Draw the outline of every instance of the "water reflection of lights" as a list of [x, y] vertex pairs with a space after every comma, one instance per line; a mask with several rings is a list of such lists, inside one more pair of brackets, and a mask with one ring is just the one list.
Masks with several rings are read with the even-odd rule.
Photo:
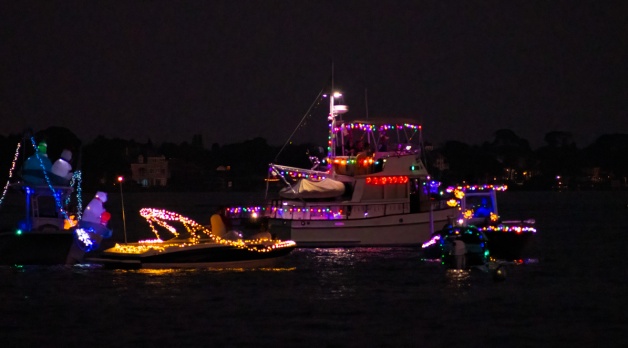
[[462, 290], [468, 290], [471, 286], [471, 275], [469, 270], [448, 269], [446, 275], [448, 282], [447, 287], [451, 289]]
[[441, 262], [442, 262], [440, 258], [436, 258], [432, 259], [428, 258], [424, 258], [420, 260], [427, 263], [441, 264]]
[[471, 273], [467, 270], [459, 269], [448, 269], [447, 272], [447, 277], [454, 280], [464, 280], [469, 278]]
[[297, 267], [266, 267], [254, 268], [232, 267], [209, 267], [205, 268], [144, 268], [131, 270], [117, 269], [112, 271], [115, 273], [122, 273], [120, 274], [128, 273], [152, 275], [161, 276], [161, 275], [184, 274], [197, 274], [203, 272], [256, 272], [288, 272], [295, 271]]
[[211, 267], [206, 269], [206, 271], [215, 272], [272, 272], [288, 272], [295, 271], [297, 267], [273, 267], [251, 268], [223, 268]]
[[194, 269], [180, 269], [168, 268], [166, 269], [139, 269], [138, 268], [137, 273], [141, 274], [158, 275], [167, 275], [175, 273], [191, 273], [197, 271]]

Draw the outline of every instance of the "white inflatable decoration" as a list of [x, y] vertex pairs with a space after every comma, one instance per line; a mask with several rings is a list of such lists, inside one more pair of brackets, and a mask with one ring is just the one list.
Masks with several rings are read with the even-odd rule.
[[86, 207], [84, 211], [83, 216], [81, 221], [90, 222], [97, 224], [101, 224], [101, 215], [106, 211], [103, 205], [107, 200], [107, 193], [99, 191]]
[[78, 226], [75, 231], [75, 242], [66, 262], [70, 264], [82, 259], [84, 253], [98, 248], [103, 238], [110, 238], [112, 235], [112, 231], [106, 227], [111, 215], [106, 211], [103, 205], [107, 200], [107, 193], [99, 191], [86, 207], [83, 213], [82, 219], [79, 221]]
[[56, 175], [66, 180], [70, 180], [72, 177], [72, 167], [70, 163], [68, 163], [72, 160], [72, 155], [71, 151], [67, 150], [63, 150], [60, 158], [56, 160], [52, 166], [51, 172]]

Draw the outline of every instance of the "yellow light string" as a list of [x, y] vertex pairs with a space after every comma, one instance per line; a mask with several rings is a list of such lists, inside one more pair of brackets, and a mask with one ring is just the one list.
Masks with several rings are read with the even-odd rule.
[[[212, 242], [257, 252], [268, 252], [282, 248], [296, 245], [295, 241], [274, 241], [266, 238], [262, 238], [253, 240], [238, 240], [234, 241], [221, 238], [213, 234], [210, 230], [191, 219], [176, 213], [167, 211], [162, 209], [146, 208], [140, 209], [140, 215], [146, 219], [157, 237], [157, 239], [153, 240], [141, 241], [136, 244], [131, 245], [123, 244], [116, 244], [113, 248], [115, 252], [131, 254], [141, 254], [149, 251], [162, 252], [171, 247], [184, 247], [202, 243], [199, 232], [203, 233], [209, 237]], [[174, 235], [179, 236], [178, 230], [165, 221], [172, 221], [182, 223], [190, 237], [187, 242], [173, 241], [162, 241], [154, 224], [156, 224], [166, 229]], [[273, 244], [265, 244], [271, 242]]]
[[10, 184], [10, 179], [12, 178], [13, 174], [19, 154], [20, 146], [21, 148], [21, 143], [19, 142], [18, 141], [17, 146], [9, 173], [9, 174], [6, 185], [4, 187], [2, 195], [0, 198], [0, 208], [6, 196], [7, 191]]

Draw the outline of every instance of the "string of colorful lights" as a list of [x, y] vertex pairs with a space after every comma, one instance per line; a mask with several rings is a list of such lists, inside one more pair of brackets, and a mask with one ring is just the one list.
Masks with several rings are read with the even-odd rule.
[[491, 225], [482, 227], [479, 229], [483, 231], [504, 232], [513, 232], [518, 234], [523, 233], [536, 233], [537, 229], [531, 226], [526, 226], [512, 225], [514, 226], [499, 224], [501, 225]]
[[488, 184], [486, 185], [469, 185], [451, 186], [446, 189], [447, 193], [452, 193], [456, 191], [464, 192], [471, 191], [487, 191], [491, 190], [500, 191], [507, 191], [507, 185], [500, 185]]
[[406, 128], [416, 131], [420, 130], [422, 126], [408, 123], [398, 124], [384, 124], [380, 125], [357, 122], [358, 123], [346, 123], [342, 125], [335, 127], [334, 130], [336, 133], [345, 130], [359, 130], [367, 132], [384, 131], [394, 129], [400, 130]]
[[[306, 169], [302, 170], [294, 169], [293, 170], [287, 171], [279, 171], [279, 174], [283, 176], [288, 176], [294, 179], [299, 179], [304, 178], [312, 180], [321, 181], [323, 180], [327, 177], [325, 176], [314, 173], [309, 173]], [[272, 173], [276, 173], [271, 169], [270, 169]]]

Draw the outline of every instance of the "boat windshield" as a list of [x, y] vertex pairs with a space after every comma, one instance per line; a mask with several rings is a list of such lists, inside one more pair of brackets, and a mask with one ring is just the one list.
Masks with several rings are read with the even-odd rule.
[[474, 196], [469, 195], [465, 197], [466, 201], [466, 208], [473, 210], [473, 217], [488, 217], [492, 213], [494, 213], [494, 207], [491, 200], [489, 196], [484, 195], [480, 195]]

